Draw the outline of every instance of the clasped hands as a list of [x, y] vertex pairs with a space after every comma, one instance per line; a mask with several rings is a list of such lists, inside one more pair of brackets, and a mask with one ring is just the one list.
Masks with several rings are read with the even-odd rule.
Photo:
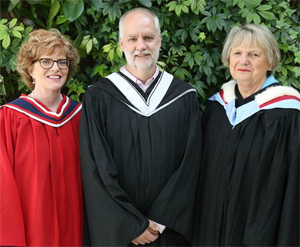
[[144, 245], [148, 243], [150, 243], [156, 240], [159, 236], [159, 226], [153, 222], [154, 221], [149, 220], [149, 225], [148, 227], [142, 234], [132, 241], [133, 244], [136, 245]]

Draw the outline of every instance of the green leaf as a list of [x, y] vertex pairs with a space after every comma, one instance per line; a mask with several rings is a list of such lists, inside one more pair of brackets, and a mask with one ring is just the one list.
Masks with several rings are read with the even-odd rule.
[[8, 32], [8, 27], [5, 25], [0, 25], [0, 31], [3, 31]]
[[12, 30], [13, 37], [14, 36], [18, 38], [21, 39], [22, 37], [21, 33], [18, 31]]
[[181, 56], [183, 55], [183, 51], [186, 51], [187, 49], [185, 46], [181, 45], [174, 45], [176, 44], [172, 45], [170, 48], [170, 51], [174, 54], [179, 54]]
[[180, 29], [176, 31], [175, 34], [176, 37], [181, 35], [185, 30], [184, 29]]
[[249, 13], [246, 18], [246, 21], [247, 23], [251, 23], [253, 19], [253, 14], [251, 13]]
[[90, 0], [92, 6], [95, 7], [96, 10], [99, 11], [101, 7], [102, 1], [103, 0]]
[[194, 59], [190, 59], [188, 62], [189, 65], [191, 69], [193, 68], [194, 64]]
[[60, 8], [60, 5], [58, 1], [54, 0], [51, 1], [51, 6], [48, 17], [47, 22], [47, 27], [49, 30], [52, 26], [52, 21], [53, 19], [57, 14]]
[[184, 31], [181, 36], [181, 40], [183, 44], [184, 42], [188, 36], [188, 32], [186, 31]]
[[260, 16], [258, 14], [254, 13], [253, 16], [253, 20], [255, 24], [260, 24], [261, 20]]
[[116, 49], [117, 55], [121, 58], [123, 53], [120, 47], [118, 46]]
[[219, 30], [222, 30], [222, 27], [226, 25], [224, 24], [226, 24], [224, 20], [220, 15], [221, 14], [218, 14], [215, 20], [216, 22], [216, 24]]
[[66, 16], [62, 15], [59, 15], [56, 20], [56, 25], [59, 25], [67, 21], [68, 20]]
[[80, 1], [78, 0], [65, 0], [65, 1], [75, 5]]
[[171, 11], [175, 10], [175, 9], [177, 6], [177, 2], [175, 1], [173, 1], [169, 3], [168, 2], [167, 7], [169, 7], [169, 11]]
[[9, 27], [12, 28], [16, 25], [17, 21], [17, 18], [12, 19], [9, 23]]
[[60, 4], [59, 2], [54, 0], [55, 1], [52, 1], [51, 7], [50, 9], [48, 18], [52, 20], [57, 14], [60, 8]]
[[98, 43], [98, 42], [96, 38], [94, 36], [92, 39], [93, 45], [99, 44]]
[[[69, 21], [73, 22], [75, 20], [81, 15], [84, 9], [84, 4], [83, 0], [74, 0], [71, 2], [70, 0], [65, 2], [64, 3], [63, 7], [64, 13]], [[78, 2], [76, 3], [74, 5], [74, 2]]]
[[15, 26], [15, 28], [14, 26], [12, 30], [19, 31], [24, 31], [24, 27], [22, 26]]
[[51, 7], [50, 9], [49, 16], [48, 18], [52, 20], [57, 14], [60, 8], [60, 6], [59, 2], [54, 0], [55, 1], [52, 1]]
[[286, 60], [285, 59], [285, 64], [288, 64], [292, 62], [294, 58], [292, 56], [288, 56]]
[[16, 66], [17, 54], [15, 54], [11, 57], [10, 62], [10, 64], [12, 71], [16, 71]]
[[114, 3], [104, 3], [103, 6], [103, 14], [106, 15], [108, 14], [110, 21], [114, 22], [115, 21], [117, 17], [121, 15], [120, 6], [120, 4], [116, 2], [112, 2]]
[[13, 5], [17, 5], [20, 1], [21, 0], [10, 0], [10, 1]]
[[200, 52], [197, 52], [194, 57], [195, 60], [198, 65], [200, 65], [202, 60], [202, 56]]
[[183, 62], [188, 62], [191, 58], [192, 60], [192, 54], [189, 52], [184, 53], [185, 56]]
[[189, 10], [187, 6], [182, 6], [182, 11], [186, 13], [189, 13]]
[[289, 33], [290, 37], [292, 40], [296, 40], [299, 34], [299, 32], [294, 30], [290, 30]]
[[267, 11], [261, 11], [257, 12], [265, 19], [268, 20], [272, 20], [276, 19], [275, 15], [271, 12]]
[[141, 3], [140, 4], [148, 8], [149, 8], [153, 5], [152, 4], [151, 0], [137, 0]]
[[7, 19], [0, 19], [0, 25], [6, 24], [8, 21]]
[[204, 73], [208, 76], [211, 76], [212, 75], [212, 71], [210, 66], [206, 65], [204, 65], [203, 68]]
[[4, 36], [2, 43], [3, 48], [7, 49], [10, 44], [10, 36], [7, 34], [5, 35]]
[[86, 35], [85, 37], [84, 35], [81, 45], [85, 47], [87, 43], [90, 39], [90, 35]]
[[210, 18], [207, 22], [206, 24], [208, 29], [212, 31], [213, 32], [215, 32], [217, 28], [216, 22], [212, 19]]
[[217, 13], [217, 8], [215, 7], [213, 7], [211, 12], [214, 17]]
[[239, 13], [242, 13], [242, 17], [246, 18], [250, 13], [251, 12], [247, 9], [242, 9], [244, 10], [240, 10]]
[[26, 27], [25, 31], [25, 35], [29, 36], [27, 35], [29, 35], [29, 32], [30, 34], [33, 29], [33, 26], [29, 26], [27, 27]]
[[4, 76], [0, 75], [0, 95], [6, 95], [6, 91], [4, 83], [3, 77]]
[[203, 89], [204, 87], [205, 89], [205, 85], [201, 82], [199, 81], [195, 81], [195, 83], [191, 84], [197, 91], [201, 97], [205, 98], [205, 93]]
[[284, 76], [287, 76], [287, 71], [286, 67], [282, 66], [281, 71]]
[[49, 0], [27, 0], [27, 2], [31, 5], [37, 5], [42, 4], [48, 6], [52, 5], [51, 4]]
[[111, 43], [107, 44], [102, 47], [103, 51], [107, 53], [108, 52], [112, 49], [113, 49], [113, 45], [114, 44]]
[[101, 66], [95, 66], [94, 70], [93, 75], [97, 75], [97, 74], [103, 77], [104, 77], [104, 72], [108, 67], [104, 64], [99, 65]]
[[109, 35], [109, 39], [112, 39], [117, 40], [118, 37], [118, 33], [117, 32], [113, 32]]
[[200, 32], [198, 36], [198, 40], [199, 39], [203, 41], [206, 37], [205, 33], [204, 32]]
[[260, 11], [264, 11], [272, 9], [272, 6], [268, 5], [262, 5], [256, 8], [256, 9]]
[[250, 9], [252, 9], [260, 5], [262, 0], [244, 0], [246, 5], [248, 4], [251, 5]]
[[[15, 5], [10, 2], [8, 7], [7, 12], [10, 12], [17, 6]], [[0, 98], [0, 100], [1, 100], [1, 99]]]
[[300, 62], [300, 51], [294, 53], [295, 57], [295, 60], [294, 61], [299, 64]]
[[[243, 2], [239, 0], [234, 0], [232, 4], [233, 6], [237, 5], [239, 2]], [[243, 6], [242, 7], [243, 9]]]
[[86, 51], [88, 55], [92, 49], [93, 43], [92, 39], [91, 39], [87, 42], [86, 47]]
[[175, 12], [177, 16], [180, 16], [182, 9], [180, 5], [177, 5], [175, 9]]
[[290, 38], [287, 32], [285, 31], [284, 30], [281, 34], [281, 39], [282, 43], [287, 43], [288, 40], [290, 40]]
[[0, 40], [3, 40], [6, 34], [7, 36], [8, 34], [8, 32], [6, 31], [0, 31]]
[[193, 11], [197, 16], [199, 13], [200, 11], [201, 13], [205, 10], [205, 6], [206, 4], [205, 0], [190, 0], [191, 6], [192, 13]]
[[114, 52], [115, 54], [114, 49], [111, 49], [108, 54], [108, 59], [111, 61], [115, 60], [114, 59]]
[[300, 77], [300, 67], [294, 67], [293, 71], [294, 71], [296, 78]]
[[203, 11], [202, 13], [203, 15], [209, 17], [213, 15], [211, 13], [207, 11]]

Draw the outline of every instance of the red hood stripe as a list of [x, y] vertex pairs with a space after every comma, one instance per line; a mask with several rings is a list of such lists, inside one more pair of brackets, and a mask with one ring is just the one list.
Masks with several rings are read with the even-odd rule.
[[292, 99], [296, 100], [300, 102], [300, 99], [298, 97], [290, 95], [285, 95], [278, 97], [264, 103], [258, 106], [261, 108], [265, 107], [271, 104], [272, 104], [285, 100]]

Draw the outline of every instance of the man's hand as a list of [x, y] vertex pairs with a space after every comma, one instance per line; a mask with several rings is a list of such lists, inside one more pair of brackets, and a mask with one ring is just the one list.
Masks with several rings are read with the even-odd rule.
[[148, 227], [142, 234], [132, 241], [133, 244], [137, 245], [141, 244], [142, 245], [146, 245], [144, 244], [150, 243], [156, 240], [159, 236], [159, 228], [155, 223], [150, 220], [149, 221], [149, 225]]
[[159, 230], [159, 226], [153, 222], [154, 221], [149, 220], [149, 224], [148, 228], [149, 232], [153, 234], [154, 235], [158, 235], [160, 233]]

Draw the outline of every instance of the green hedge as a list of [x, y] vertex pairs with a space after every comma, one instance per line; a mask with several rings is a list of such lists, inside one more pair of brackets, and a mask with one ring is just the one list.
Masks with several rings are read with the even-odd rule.
[[126, 63], [118, 46], [118, 21], [122, 13], [129, 9], [136, 7], [147, 7], [156, 12], [160, 19], [163, 39], [159, 62], [159, 66], [188, 82], [197, 90], [201, 105], [210, 96], [218, 90], [222, 84], [230, 78], [229, 71], [221, 64], [221, 50], [226, 35], [232, 26], [253, 22], [259, 24], [266, 25], [276, 37], [280, 47], [282, 58], [275, 76], [285, 85], [291, 85], [300, 90], [300, 1], [296, 0], [206, 0], [97, 0], [53, 0], [49, 1], [41, 0], [1, 0], [0, 38], [0, 65], [1, 69], [0, 82], [0, 105], [17, 97], [22, 93], [28, 93], [28, 90], [20, 80], [16, 70], [16, 55], [20, 45], [28, 36], [29, 31], [38, 28], [56, 28], [73, 40], [80, 53], [80, 64], [78, 72], [74, 78], [67, 82], [64, 92], [74, 99], [80, 100], [87, 86], [116, 70]]

